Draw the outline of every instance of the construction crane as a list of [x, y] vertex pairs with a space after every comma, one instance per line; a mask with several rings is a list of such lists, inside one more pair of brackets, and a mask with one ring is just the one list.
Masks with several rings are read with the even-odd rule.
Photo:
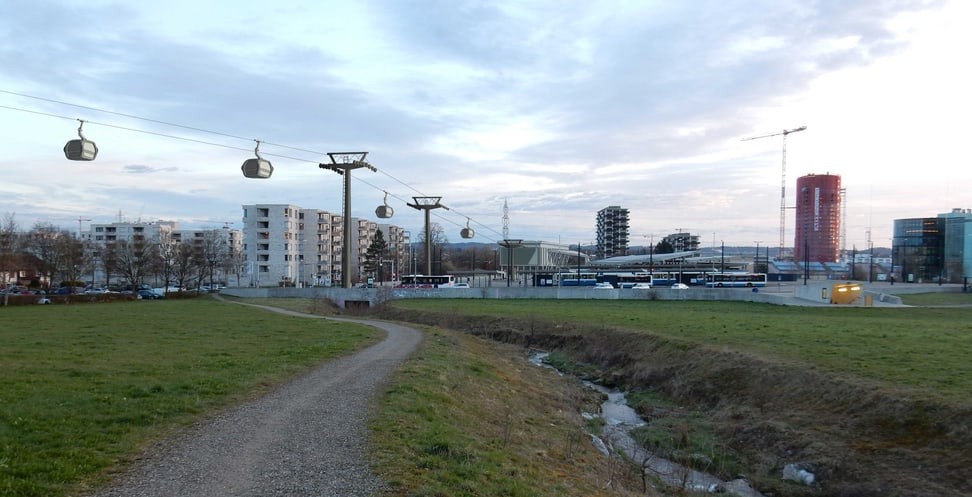
[[85, 221], [91, 221], [91, 218], [80, 217], [77, 219], [79, 228], [78, 233], [78, 239], [82, 239], [82, 222]]
[[785, 241], [785, 229], [786, 207], [785, 195], [786, 187], [786, 139], [789, 134], [806, 130], [807, 126], [802, 126], [798, 128], [789, 129], [778, 132], [751, 137], [742, 139], [742, 141], [746, 141], [782, 135], [782, 168], [781, 191], [780, 215], [779, 234], [779, 257], [782, 257]]

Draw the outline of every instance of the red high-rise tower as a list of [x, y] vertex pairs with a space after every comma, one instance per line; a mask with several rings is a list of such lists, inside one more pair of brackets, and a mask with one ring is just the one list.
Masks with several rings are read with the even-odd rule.
[[797, 179], [794, 257], [795, 261], [826, 262], [837, 262], [840, 258], [841, 190], [841, 176], [828, 174], [820, 175], [811, 174]]

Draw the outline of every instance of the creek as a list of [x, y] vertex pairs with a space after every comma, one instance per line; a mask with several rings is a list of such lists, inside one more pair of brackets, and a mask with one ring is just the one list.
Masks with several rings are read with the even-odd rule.
[[[693, 469], [649, 452], [631, 436], [631, 431], [647, 424], [627, 402], [626, 393], [584, 380], [585, 385], [605, 395], [607, 399], [600, 405], [600, 413], [583, 413], [585, 418], [600, 417], [604, 423], [602, 433], [598, 435], [592, 434], [593, 444], [608, 458], [620, 453], [631, 461], [641, 464], [646, 476], [672, 488], [704, 493], [723, 493], [744, 497], [766, 497], [759, 492], [751, 488], [744, 479], [725, 481], [711, 474]], [[553, 369], [546, 361], [548, 353], [538, 352], [531, 354], [529, 359], [532, 364]]]

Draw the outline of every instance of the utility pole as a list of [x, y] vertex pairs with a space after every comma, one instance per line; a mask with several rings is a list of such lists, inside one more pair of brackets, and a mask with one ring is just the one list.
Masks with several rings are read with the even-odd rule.
[[786, 139], [789, 134], [806, 130], [806, 126], [753, 137], [745, 138], [741, 141], [753, 140], [782, 135], [782, 159], [781, 194], [779, 236], [779, 243], [780, 257], [782, 257], [785, 243], [785, 228], [786, 206], [785, 196], [786, 188]]

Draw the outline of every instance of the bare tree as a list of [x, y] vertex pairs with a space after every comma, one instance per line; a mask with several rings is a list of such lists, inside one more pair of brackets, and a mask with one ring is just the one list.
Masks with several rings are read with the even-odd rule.
[[55, 249], [58, 254], [59, 265], [58, 270], [58, 274], [62, 282], [71, 282], [67, 285], [72, 287], [83, 281], [83, 276], [85, 271], [90, 265], [90, 258], [86, 251], [82, 241], [70, 235], [66, 232], [62, 232], [62, 235], [55, 240]]
[[28, 234], [25, 247], [27, 253], [35, 257], [36, 270], [42, 277], [46, 277], [49, 286], [54, 283], [55, 275], [63, 269], [65, 254], [61, 253], [65, 245], [59, 242], [60, 237], [71, 237], [70, 233], [64, 231], [50, 223], [37, 222]]
[[139, 286], [144, 280], [149, 271], [154, 259], [157, 246], [144, 240], [118, 240], [114, 245], [116, 258], [115, 263], [115, 269], [131, 287], [133, 291], [137, 292]]
[[[430, 233], [432, 268], [424, 267], [425, 263], [424, 259], [420, 261], [419, 266], [424, 274], [430, 275], [435, 274], [434, 269], [438, 263], [441, 273], [442, 265], [449, 259], [442, 249], [445, 244], [450, 243], [444, 229], [440, 224], [431, 222], [429, 231]], [[420, 241], [417, 245], [418, 254], [425, 254], [425, 229], [420, 232], [418, 239]]]
[[229, 245], [227, 237], [217, 229], [213, 229], [203, 233], [202, 241], [199, 252], [200, 261], [203, 265], [202, 270], [202, 274], [208, 277], [208, 281], [210, 286], [214, 285], [215, 270], [223, 264], [223, 261], [229, 257]]
[[164, 292], [167, 292], [175, 275], [175, 267], [178, 248], [178, 243], [170, 237], [168, 233], [164, 233], [158, 243], [155, 272], [162, 276]]
[[105, 287], [109, 287], [111, 283], [111, 278], [114, 271], [118, 264], [117, 261], [117, 252], [115, 242], [109, 242], [94, 250], [94, 263], [99, 263], [104, 271], [105, 278], [104, 283]]
[[175, 280], [179, 287], [184, 288], [195, 288], [199, 278], [199, 266], [196, 255], [196, 250], [191, 245], [180, 243], [175, 246], [172, 269]]
[[[12, 213], [6, 213], [0, 224], [0, 288], [6, 288], [10, 282], [8, 273], [14, 271], [22, 259], [21, 255], [23, 247], [23, 237], [16, 222]], [[3, 305], [8, 305], [8, 293], [4, 292], [3, 301]]]
[[221, 269], [224, 275], [226, 275], [228, 284], [229, 275], [234, 275], [236, 278], [236, 286], [240, 286], [240, 282], [241, 276], [245, 270], [246, 266], [246, 262], [242, 250], [238, 247], [231, 245], [228, 246], [227, 257], [223, 259]]

